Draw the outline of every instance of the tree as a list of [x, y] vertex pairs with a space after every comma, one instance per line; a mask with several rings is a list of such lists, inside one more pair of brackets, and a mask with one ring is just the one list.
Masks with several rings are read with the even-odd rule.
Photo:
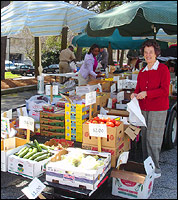
[[[5, 78], [5, 63], [6, 53], [6, 49], [7, 37], [1, 37], [1, 80], [4, 80]], [[10, 1], [1, 1], [1, 9], [9, 5], [10, 3]]]
[[[76, 58], [77, 61], [81, 61], [82, 57], [82, 48], [81, 47], [77, 47]], [[82, 3], [81, 7], [87, 9], [88, 5], [88, 1], [82, 1]]]

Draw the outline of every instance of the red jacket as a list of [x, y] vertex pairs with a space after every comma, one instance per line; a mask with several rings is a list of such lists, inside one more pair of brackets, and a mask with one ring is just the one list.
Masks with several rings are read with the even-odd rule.
[[146, 111], [161, 111], [168, 110], [169, 108], [169, 93], [170, 77], [170, 73], [167, 66], [161, 63], [159, 63], [158, 68], [157, 70], [151, 70], [142, 72], [144, 68], [140, 70], [137, 80], [137, 85], [135, 90], [134, 93], [139, 93], [143, 91], [147, 91], [147, 95], [145, 99], [143, 99], [139, 100], [139, 103], [141, 110]]

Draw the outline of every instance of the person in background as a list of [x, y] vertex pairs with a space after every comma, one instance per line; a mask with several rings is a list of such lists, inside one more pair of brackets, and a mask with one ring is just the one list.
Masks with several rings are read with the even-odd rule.
[[[60, 62], [59, 63], [59, 73], [69, 73], [71, 71], [69, 63], [72, 61], [75, 61], [76, 59], [76, 58], [73, 51], [74, 51], [73, 45], [72, 47], [71, 45], [66, 49], [62, 50], [59, 57]], [[59, 82], [62, 83], [66, 81], [67, 79], [64, 77], [60, 77]]]
[[99, 46], [95, 44], [93, 44], [90, 48], [88, 53], [85, 55], [84, 62], [81, 67], [78, 74], [78, 82], [79, 86], [81, 85], [85, 85], [91, 80], [96, 78], [97, 76], [98, 75], [94, 72], [97, 66], [95, 58], [96, 58], [96, 57], [99, 53]]
[[147, 66], [141, 69], [138, 75], [136, 89], [131, 95], [131, 100], [135, 97], [138, 99], [141, 111], [146, 121], [147, 127], [141, 127], [142, 140], [142, 144], [143, 160], [145, 160], [150, 155], [155, 165], [155, 172], [154, 177], [157, 178], [161, 176], [161, 170], [159, 164], [159, 156], [163, 140], [164, 131], [166, 118], [167, 114], [167, 110], [169, 109], [169, 96], [170, 74], [168, 68], [165, 64], [159, 62], [157, 59], [160, 53], [160, 48], [158, 44], [155, 40], [146, 40], [142, 45], [141, 51], [144, 56]]
[[104, 70], [105, 70], [108, 64], [108, 53], [104, 48], [100, 48], [100, 51], [97, 57], [97, 61], [100, 62]]

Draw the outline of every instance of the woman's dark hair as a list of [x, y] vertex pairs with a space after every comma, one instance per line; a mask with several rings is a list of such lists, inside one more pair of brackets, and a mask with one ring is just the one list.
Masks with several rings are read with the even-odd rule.
[[144, 49], [146, 46], [149, 47], [153, 46], [154, 48], [154, 50], [157, 58], [160, 54], [161, 52], [161, 50], [159, 45], [154, 39], [150, 39], [146, 41], [142, 44], [142, 46], [140, 50], [141, 50], [141, 54], [144, 55]]
[[91, 53], [93, 49], [98, 48], [100, 50], [99, 46], [97, 44], [93, 44], [90, 48], [88, 54], [90, 54]]

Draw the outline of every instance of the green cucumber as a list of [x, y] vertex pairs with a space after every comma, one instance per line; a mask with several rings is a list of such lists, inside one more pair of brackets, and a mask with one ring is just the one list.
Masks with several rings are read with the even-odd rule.
[[34, 142], [39, 152], [42, 152], [42, 150], [40, 146], [39, 145], [39, 144], [35, 138]]
[[39, 144], [40, 147], [45, 150], [49, 150], [50, 148], [47, 146], [43, 144]]
[[29, 159], [31, 157], [36, 153], [37, 153], [37, 148], [33, 148], [33, 150], [32, 151], [27, 153], [23, 158], [25, 159]]
[[33, 161], [37, 161], [37, 162], [47, 159], [49, 156], [50, 155], [47, 154], [43, 155], [39, 157], [38, 157]]
[[37, 146], [32, 142], [26, 144], [28, 144], [28, 145], [34, 148], [35, 147]]
[[26, 146], [24, 147], [18, 152], [14, 154], [18, 156], [20, 153], [21, 153], [26, 149], [29, 147]]
[[21, 159], [22, 158], [29, 152], [29, 148], [27, 146], [27, 149], [26, 149], [18, 155]]
[[38, 152], [36, 153], [29, 158], [31, 160], [33, 160], [38, 157], [48, 153], [49, 152]]

